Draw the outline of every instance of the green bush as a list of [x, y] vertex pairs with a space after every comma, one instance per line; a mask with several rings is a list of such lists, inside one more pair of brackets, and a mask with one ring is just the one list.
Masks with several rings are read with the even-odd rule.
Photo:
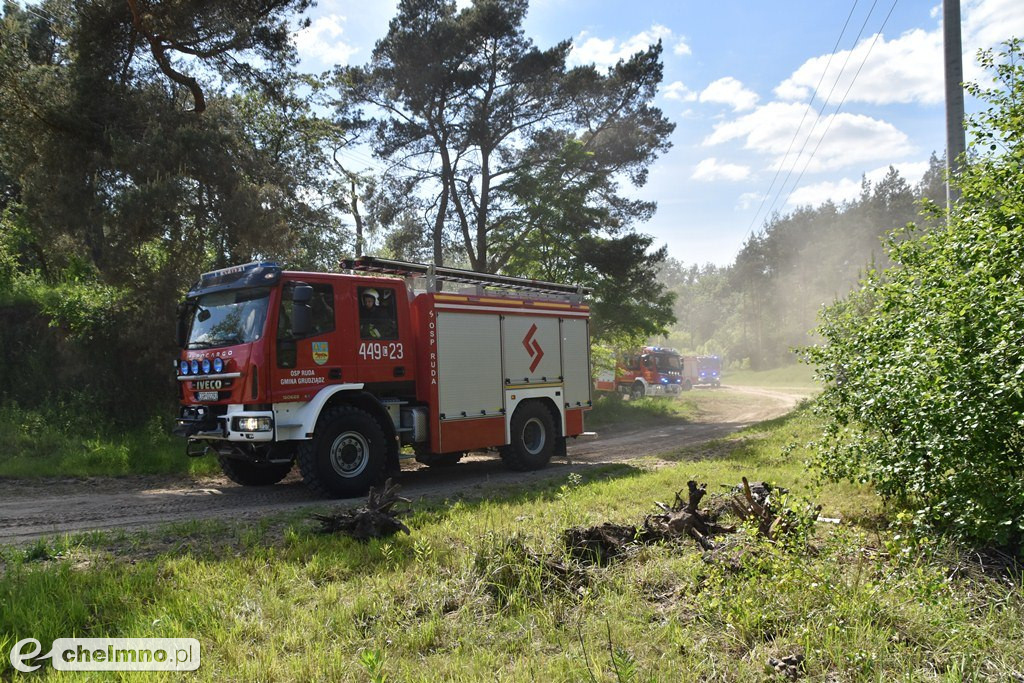
[[892, 237], [888, 247], [894, 266], [882, 273], [869, 272], [858, 291], [824, 310], [819, 330], [825, 342], [804, 353], [826, 386], [817, 406], [828, 420], [817, 463], [827, 476], [872, 482], [879, 493], [912, 510], [917, 524], [948, 531], [972, 542], [1006, 545], [1020, 553], [1024, 530], [1024, 224], [1024, 68], [1021, 42], [1011, 41], [999, 64], [990, 52], [983, 56], [983, 63], [995, 76], [993, 89], [972, 88], [972, 92], [991, 106], [972, 123], [974, 157], [961, 177], [962, 198], [950, 214], [947, 225], [917, 236], [911, 228]]

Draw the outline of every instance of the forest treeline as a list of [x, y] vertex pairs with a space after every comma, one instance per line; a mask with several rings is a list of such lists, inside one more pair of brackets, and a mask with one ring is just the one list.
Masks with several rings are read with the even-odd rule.
[[[527, 0], [471, 3], [460, 8], [451, 0], [403, 0], [365, 65], [340, 66], [320, 75], [301, 73], [292, 37], [310, 0], [182, 0], [47, 0], [31, 5], [5, 0], [0, 21], [0, 403], [38, 409], [63, 403], [114, 424], [131, 425], [147, 414], [170, 414], [176, 394], [172, 368], [175, 306], [201, 272], [253, 260], [275, 260], [290, 268], [332, 270], [341, 258], [365, 252], [589, 286], [595, 291], [593, 333], [600, 338], [657, 333], [671, 323], [673, 297], [655, 278], [667, 251], [638, 229], [657, 207], [630, 195], [646, 182], [648, 166], [669, 148], [673, 125], [652, 102], [662, 79], [661, 44], [653, 44], [607, 69], [568, 64], [571, 39], [541, 49], [522, 30]], [[376, 164], [358, 164], [372, 154]]]
[[821, 307], [847, 295], [869, 269], [882, 269], [892, 264], [883, 243], [890, 233], [913, 222], [925, 230], [940, 220], [933, 208], [945, 204], [944, 160], [933, 154], [921, 180], [913, 187], [891, 166], [884, 177], [873, 183], [863, 177], [859, 196], [840, 205], [829, 201], [817, 207], [801, 207], [789, 213], [772, 215], [758, 231], [748, 237], [733, 263], [726, 266], [687, 264], [670, 257], [661, 267], [660, 279], [676, 296], [674, 307], [676, 323], [668, 336], [659, 338], [664, 344], [699, 353], [723, 355], [731, 365], [763, 370], [797, 361], [794, 350], [811, 344]]

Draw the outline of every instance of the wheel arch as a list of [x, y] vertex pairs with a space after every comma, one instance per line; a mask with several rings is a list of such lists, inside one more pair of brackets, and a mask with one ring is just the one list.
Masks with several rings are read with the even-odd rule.
[[[390, 472], [399, 470], [399, 448], [395, 426], [387, 410], [376, 396], [368, 391], [341, 391], [331, 397], [324, 405], [320, 415], [337, 405], [349, 405], [364, 411], [373, 417], [381, 427], [385, 434], [387, 446], [387, 455], [386, 470]], [[319, 430], [319, 417], [316, 425]]]
[[510, 421], [517, 411], [521, 409], [523, 405], [533, 404], [537, 404], [541, 405], [550, 413], [555, 431], [554, 437], [561, 437], [564, 433], [564, 416], [553, 399], [548, 396], [536, 396], [518, 402], [515, 409], [510, 417]]

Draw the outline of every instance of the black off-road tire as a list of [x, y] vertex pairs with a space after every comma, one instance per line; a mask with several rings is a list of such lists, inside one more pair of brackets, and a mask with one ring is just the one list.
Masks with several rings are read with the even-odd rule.
[[554, 453], [557, 435], [552, 414], [543, 404], [537, 401], [527, 401], [518, 406], [511, 420], [511, 443], [501, 449], [501, 457], [508, 468], [517, 471], [529, 471], [543, 468], [547, 465]]
[[223, 473], [232, 481], [243, 486], [268, 486], [278, 483], [288, 475], [293, 466], [293, 462], [279, 463], [257, 463], [249, 462], [243, 459], [226, 457], [218, 454], [218, 460]]
[[314, 439], [299, 443], [297, 459], [305, 484], [318, 495], [336, 498], [358, 497], [366, 494], [370, 487], [382, 483], [385, 475], [387, 445], [384, 430], [372, 415], [354, 406], [340, 405], [325, 410], [318, 420]]

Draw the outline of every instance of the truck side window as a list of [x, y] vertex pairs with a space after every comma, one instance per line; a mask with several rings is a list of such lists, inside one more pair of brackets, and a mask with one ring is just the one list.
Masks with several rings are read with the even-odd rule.
[[[292, 311], [294, 304], [291, 297], [291, 289], [293, 285], [289, 283], [284, 286], [278, 315], [277, 342], [277, 357], [278, 367], [287, 368], [296, 366], [296, 339], [292, 330]], [[310, 303], [312, 311], [312, 329], [304, 338], [317, 336], [336, 330], [333, 286], [324, 284], [312, 284], [314, 293]]]
[[389, 340], [398, 338], [397, 311], [395, 303], [396, 299], [394, 289], [385, 287], [358, 287], [360, 335], [362, 339], [374, 339]]

